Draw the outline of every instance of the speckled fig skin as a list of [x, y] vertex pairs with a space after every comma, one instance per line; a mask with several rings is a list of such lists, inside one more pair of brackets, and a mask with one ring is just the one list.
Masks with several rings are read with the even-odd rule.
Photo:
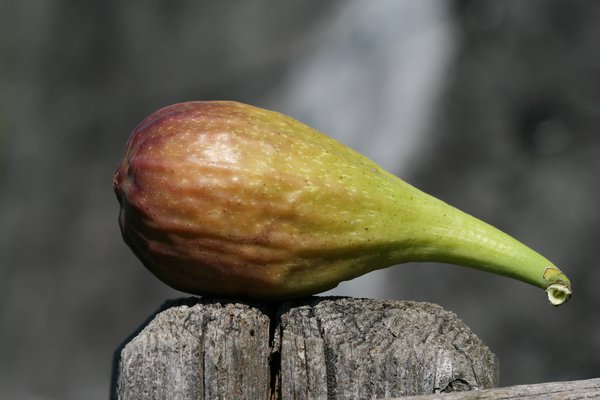
[[124, 239], [145, 266], [164, 282], [179, 290], [197, 294], [227, 295], [263, 299], [286, 299], [320, 292], [334, 287], [340, 282], [376, 269], [410, 261], [438, 261], [459, 264], [509, 276], [543, 288], [556, 283], [570, 287], [568, 280], [551, 262], [502, 232], [422, 192], [383, 170], [371, 161], [336, 141], [287, 116], [236, 102], [212, 101], [175, 104], [153, 113], [137, 126], [129, 139], [125, 156], [112, 180], [121, 208], [119, 222]]

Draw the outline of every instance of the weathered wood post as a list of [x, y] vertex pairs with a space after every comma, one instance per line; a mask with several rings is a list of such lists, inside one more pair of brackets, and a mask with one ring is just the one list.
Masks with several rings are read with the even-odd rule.
[[264, 304], [212, 298], [190, 298], [166, 303], [156, 315], [116, 352], [111, 397], [115, 399], [369, 399], [491, 388], [498, 384], [498, 362], [496, 357], [455, 315], [434, 304], [349, 298], [312, 298], [279, 304]]

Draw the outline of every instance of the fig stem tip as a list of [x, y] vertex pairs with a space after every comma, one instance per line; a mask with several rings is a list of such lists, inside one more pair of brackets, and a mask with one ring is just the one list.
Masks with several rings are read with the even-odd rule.
[[562, 282], [557, 282], [550, 285], [546, 290], [550, 303], [555, 306], [559, 306], [565, 302], [571, 297], [572, 292], [569, 286]]

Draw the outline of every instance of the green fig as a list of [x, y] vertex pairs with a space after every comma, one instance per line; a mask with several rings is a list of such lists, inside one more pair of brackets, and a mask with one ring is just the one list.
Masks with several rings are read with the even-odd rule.
[[236, 102], [208, 101], [181, 103], [166, 107], [150, 115], [137, 126], [129, 139], [125, 155], [113, 179], [113, 186], [120, 204], [119, 224], [125, 241], [146, 267], [160, 279], [176, 289], [196, 294], [243, 296], [249, 298], [279, 300], [313, 294], [333, 288], [341, 282], [377, 269], [408, 262], [430, 261], [457, 264], [518, 279], [546, 290], [551, 303], [559, 306], [571, 296], [571, 286], [567, 277], [550, 261], [501, 231], [411, 186], [346, 146], [285, 115]]

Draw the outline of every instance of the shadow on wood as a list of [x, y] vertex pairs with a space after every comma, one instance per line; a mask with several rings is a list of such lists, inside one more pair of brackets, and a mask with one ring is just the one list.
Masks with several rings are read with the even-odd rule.
[[496, 357], [455, 315], [434, 304], [410, 302], [347, 298], [311, 298], [285, 303], [251, 303], [231, 299], [189, 298], [166, 303], [117, 349], [113, 366], [112, 399], [223, 399], [234, 398], [257, 399], [365, 399], [491, 388], [498, 384], [498, 362]]

